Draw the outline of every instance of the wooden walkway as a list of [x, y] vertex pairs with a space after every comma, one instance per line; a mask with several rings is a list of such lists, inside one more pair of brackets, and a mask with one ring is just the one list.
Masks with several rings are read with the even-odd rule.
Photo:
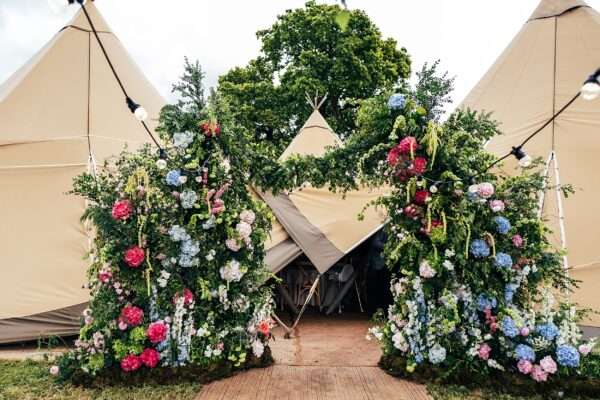
[[286, 341], [280, 331], [276, 336], [277, 340], [271, 345], [276, 363], [273, 367], [262, 369], [255, 369], [237, 374], [230, 378], [214, 382], [203, 387], [196, 400], [353, 400], [426, 400], [430, 399], [424, 386], [401, 380], [388, 375], [376, 366], [380, 353], [377, 343], [366, 341], [365, 336], [369, 323], [364, 319], [345, 315], [341, 317], [329, 317], [309, 316], [300, 323], [296, 336]]

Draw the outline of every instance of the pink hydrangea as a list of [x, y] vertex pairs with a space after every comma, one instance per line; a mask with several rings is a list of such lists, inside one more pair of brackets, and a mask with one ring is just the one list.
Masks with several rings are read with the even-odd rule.
[[121, 369], [126, 372], [131, 372], [136, 370], [140, 368], [142, 364], [140, 359], [137, 355], [130, 354], [123, 358], [120, 363]]
[[421, 277], [426, 278], [430, 278], [435, 277], [436, 273], [435, 269], [432, 268], [430, 264], [427, 260], [423, 260], [420, 264], [419, 271]]
[[522, 359], [518, 362], [517, 366], [518, 370], [522, 373], [525, 374], [529, 374], [532, 372], [533, 366], [531, 362], [527, 360]]
[[542, 369], [543, 368], [539, 365], [534, 365], [531, 372], [531, 377], [537, 382], [544, 382], [546, 381], [548, 377], [548, 373]]
[[512, 240], [513, 245], [517, 248], [521, 248], [523, 245], [524, 241], [521, 235], [517, 234], [516, 234], [514, 235], [513, 235], [511, 240]]
[[501, 200], [493, 200], [489, 202], [490, 209], [494, 212], [501, 212], [505, 209], [505, 205], [503, 201]]
[[154, 368], [157, 366], [160, 359], [160, 355], [158, 351], [154, 349], [150, 348], [147, 348], [140, 354], [139, 358], [141, 362], [144, 365], [149, 368]]
[[478, 184], [477, 187], [477, 194], [481, 197], [485, 199], [486, 199], [494, 195], [495, 191], [494, 187], [491, 183], [487, 182], [486, 182]]
[[253, 224], [256, 218], [256, 217], [255, 213], [251, 210], [245, 210], [240, 213], [240, 220], [245, 222], [251, 225], [252, 224]]
[[491, 347], [486, 343], [485, 343], [481, 345], [480, 346], [478, 350], [478, 356], [483, 360], [488, 360], [491, 352]]
[[546, 372], [550, 374], [553, 374], [557, 372], [557, 365], [555, 361], [553, 360], [551, 356], [546, 356], [540, 360], [540, 367]]

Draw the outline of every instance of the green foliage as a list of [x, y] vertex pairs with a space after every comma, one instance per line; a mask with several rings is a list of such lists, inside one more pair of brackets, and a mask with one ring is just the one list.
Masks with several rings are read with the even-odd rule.
[[408, 77], [410, 70], [410, 59], [405, 49], [398, 49], [395, 40], [382, 38], [381, 32], [363, 11], [357, 10], [346, 11], [335, 5], [318, 4], [309, 0], [303, 8], [285, 11], [270, 28], [257, 32], [262, 44], [261, 55], [243, 67], [235, 68], [219, 79], [219, 90], [231, 104], [236, 118], [248, 131], [255, 133], [258, 140], [266, 139], [265, 147], [274, 144], [275, 148], [268, 150], [278, 154], [285, 147], [312, 111], [306, 103], [305, 95], [327, 94], [327, 98], [321, 110], [335, 131], [343, 137], [353, 132], [358, 100], [366, 99], [383, 90], [389, 90], [401, 79]]

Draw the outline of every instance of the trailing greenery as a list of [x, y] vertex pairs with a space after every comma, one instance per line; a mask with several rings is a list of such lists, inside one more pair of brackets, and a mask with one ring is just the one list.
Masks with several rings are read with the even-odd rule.
[[[304, 95], [328, 95], [321, 110], [335, 131], [343, 137], [353, 133], [358, 100], [366, 99], [383, 90], [389, 90], [402, 78], [406, 78], [410, 71], [410, 59], [405, 49], [398, 48], [395, 39], [382, 38], [381, 32], [364, 12], [359, 10], [344, 11], [337, 5], [318, 4], [314, 1], [308, 1], [304, 7], [285, 11], [270, 28], [258, 32], [257, 36], [262, 45], [260, 56], [250, 61], [247, 66], [234, 68], [220, 78], [218, 90], [230, 102], [237, 121], [255, 136], [276, 157], [287, 145], [311, 112]], [[344, 15], [344, 23], [340, 23], [340, 15]]]
[[199, 66], [186, 61], [185, 73], [180, 84], [173, 86], [182, 99], [162, 111], [160, 121], [161, 138], [166, 145], [167, 160], [160, 159], [148, 145], [135, 152], [125, 152], [114, 162], [107, 162], [98, 172], [79, 175], [74, 182], [74, 193], [87, 199], [88, 205], [83, 219], [92, 223], [95, 230], [94, 248], [88, 273], [92, 299], [83, 314], [83, 323], [76, 348], [59, 359], [51, 371], [62, 379], [85, 383], [103, 381], [172, 379], [176, 376], [197, 376], [214, 371], [228, 371], [271, 362], [267, 345], [270, 338], [271, 292], [264, 284], [270, 275], [264, 265], [264, 242], [270, 229], [270, 213], [262, 203], [256, 202], [247, 189], [246, 171], [249, 167], [243, 136], [226, 108], [217, 100], [205, 107]]

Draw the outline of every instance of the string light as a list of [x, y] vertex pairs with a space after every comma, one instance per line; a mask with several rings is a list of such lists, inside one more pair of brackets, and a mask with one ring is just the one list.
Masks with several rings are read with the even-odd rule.
[[517, 159], [520, 166], [525, 168], [530, 166], [532, 162], [532, 157], [527, 154], [524, 151], [521, 146], [516, 146], [518, 147], [512, 147], [511, 154], [515, 156], [516, 160]]
[[599, 80], [600, 74], [600, 69], [597, 69], [594, 74], [590, 75], [584, 83], [581, 89], [581, 93], [583, 98], [588, 101], [597, 98], [600, 93], [600, 84]]

